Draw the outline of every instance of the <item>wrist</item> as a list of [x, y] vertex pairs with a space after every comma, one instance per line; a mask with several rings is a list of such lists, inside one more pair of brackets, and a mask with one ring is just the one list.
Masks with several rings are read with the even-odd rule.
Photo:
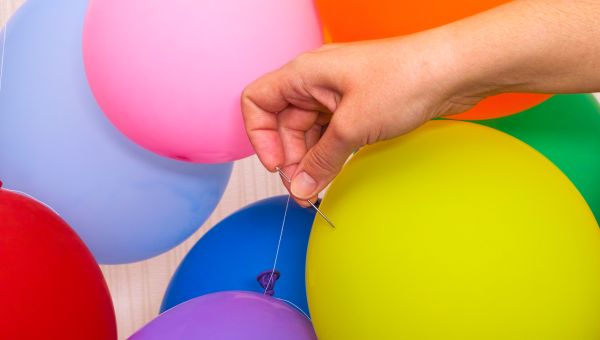
[[423, 82], [422, 86], [428, 91], [427, 96], [434, 106], [431, 118], [445, 115], [458, 113], [470, 108], [486, 97], [501, 92], [505, 85], [500, 83], [486, 63], [482, 62], [486, 57], [483, 51], [478, 51], [476, 55], [472, 49], [467, 52], [465, 39], [460, 32], [449, 25], [422, 32], [406, 37], [408, 44], [412, 49], [420, 51], [417, 55], [417, 64], [413, 66], [419, 70], [418, 74], [420, 79], [415, 79], [416, 83]]
[[520, 82], [510, 70], [509, 62], [493, 47], [493, 43], [482, 41], [481, 36], [469, 31], [458, 25], [449, 25], [436, 29], [444, 36], [445, 46], [444, 51], [446, 63], [445, 77], [450, 79], [448, 86], [449, 91], [448, 97], [467, 104], [474, 104], [486, 97], [510, 91], [509, 89]]
[[520, 1], [506, 4], [480, 14], [453, 23], [440, 28], [444, 32], [453, 55], [455, 66], [460, 74], [457, 79], [457, 95], [483, 97], [510, 92], [548, 92], [550, 80], [557, 80], [563, 76], [556, 66], [562, 51], [568, 45], [560, 41], [570, 41], [571, 37], [562, 33], [564, 29], [560, 27], [559, 32], [552, 32], [554, 16], [547, 13], [549, 5], [544, 1]]

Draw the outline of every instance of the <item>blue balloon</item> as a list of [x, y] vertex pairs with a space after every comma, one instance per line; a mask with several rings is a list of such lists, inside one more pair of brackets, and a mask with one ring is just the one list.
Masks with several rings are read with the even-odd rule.
[[[287, 199], [287, 196], [278, 196], [254, 203], [241, 209], [219, 223], [200, 239], [189, 252], [176, 271], [167, 289], [161, 308], [161, 313], [176, 305], [202, 295], [219, 291], [238, 290], [265, 292], [256, 280], [259, 273], [272, 271], [275, 256]], [[281, 274], [274, 287], [274, 297], [286, 300], [308, 314], [308, 309], [305, 285], [305, 266], [307, 245], [311, 227], [315, 217], [314, 210], [301, 207], [290, 199], [276, 270]]]
[[81, 50], [82, 30], [88, 0], [28, 0], [8, 24], [2, 86], [0, 94], [0, 180], [4, 181], [6, 187], [26, 192], [51, 206], [75, 229], [92, 251], [99, 262], [111, 264], [142, 260], [161, 253], [177, 245], [193, 233], [207, 218], [221, 198], [231, 172], [232, 164], [209, 165], [185, 163], [160, 157], [142, 149], [130, 142], [111, 125], [98, 108], [86, 81]]

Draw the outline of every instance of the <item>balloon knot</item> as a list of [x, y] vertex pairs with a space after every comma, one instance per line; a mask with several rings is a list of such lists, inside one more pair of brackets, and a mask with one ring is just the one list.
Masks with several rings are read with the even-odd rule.
[[275, 292], [274, 291], [275, 282], [279, 279], [280, 275], [280, 272], [276, 270], [269, 270], [261, 273], [257, 276], [257, 280], [262, 288], [265, 289], [265, 295], [273, 296]]

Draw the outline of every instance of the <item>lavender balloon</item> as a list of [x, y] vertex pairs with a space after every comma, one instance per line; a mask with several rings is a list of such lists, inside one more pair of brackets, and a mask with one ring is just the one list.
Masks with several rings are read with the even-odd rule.
[[317, 339], [310, 321], [302, 314], [283, 302], [270, 296], [252, 292], [238, 291], [229, 291], [204, 295], [185, 302], [163, 313], [132, 336], [130, 340], [188, 339], [235, 340], [243, 339], [252, 340], [313, 340]]

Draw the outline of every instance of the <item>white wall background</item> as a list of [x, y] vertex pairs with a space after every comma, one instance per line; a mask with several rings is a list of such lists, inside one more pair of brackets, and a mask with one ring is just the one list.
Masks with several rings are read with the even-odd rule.
[[[124, 339], [157, 315], [164, 292], [171, 276], [184, 256], [199, 238], [215, 224], [226, 216], [247, 204], [263, 198], [286, 193], [277, 177], [265, 171], [255, 156], [244, 160], [236, 162], [230, 182], [223, 198], [210, 218], [195, 234], [182, 244], [168, 252], [154, 258], [133, 264], [101, 266], [113, 298], [118, 322], [119, 338]], [[0, 27], [10, 16], [25, 0], [0, 0]]]

